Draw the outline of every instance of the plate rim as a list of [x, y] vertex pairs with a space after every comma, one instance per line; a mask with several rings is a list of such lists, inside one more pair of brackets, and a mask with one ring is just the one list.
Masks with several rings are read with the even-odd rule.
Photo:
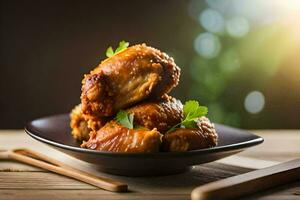
[[219, 125], [236, 129], [241, 130], [248, 133], [248, 134], [257, 137], [254, 139], [248, 140], [248, 141], [231, 144], [220, 146], [209, 148], [194, 150], [183, 152], [161, 152], [139, 153], [114, 152], [94, 150], [77, 147], [64, 144], [60, 143], [41, 137], [36, 134], [34, 130], [30, 129], [32, 126], [32, 122], [39, 120], [45, 119], [51, 117], [65, 116], [70, 114], [59, 114], [55, 115], [51, 115], [44, 117], [35, 119], [27, 123], [24, 128], [25, 132], [31, 137], [41, 142], [57, 147], [68, 150], [77, 152], [84, 153], [96, 154], [106, 156], [119, 156], [124, 157], [128, 156], [143, 157], [169, 156], [191, 156], [195, 154], [205, 154], [221, 152], [225, 152], [245, 149], [246, 148], [260, 144], [264, 142], [263, 138], [246, 130], [236, 128], [221, 124], [215, 123]]

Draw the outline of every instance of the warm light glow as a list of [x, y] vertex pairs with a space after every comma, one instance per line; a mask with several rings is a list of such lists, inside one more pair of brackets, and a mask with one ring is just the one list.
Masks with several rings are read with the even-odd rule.
[[228, 33], [230, 36], [239, 38], [245, 36], [249, 31], [249, 25], [248, 21], [244, 18], [240, 17], [236, 17], [231, 19], [226, 22], [226, 29]]
[[[189, 13], [192, 19], [198, 22], [199, 26], [194, 29], [198, 31], [198, 35], [194, 41], [194, 48], [197, 54], [195, 55], [190, 64], [190, 74], [194, 83], [191, 87], [190, 93], [193, 98], [204, 99], [205, 102], [214, 102], [215, 105], [210, 108], [212, 113], [212, 119], [223, 123], [234, 124], [238, 124], [241, 115], [237, 110], [245, 109], [247, 113], [263, 116], [270, 110], [261, 113], [265, 106], [265, 98], [269, 98], [274, 93], [287, 85], [290, 89], [286, 94], [292, 96], [292, 92], [299, 91], [300, 63], [299, 59], [300, 45], [300, 0], [226, 0], [222, 1], [216, 0], [207, 0], [201, 5], [200, 1], [195, 0], [191, 0], [189, 6]], [[229, 95], [240, 95], [246, 91], [246, 94], [243, 99], [239, 98], [229, 103], [222, 104], [223, 98]], [[259, 91], [248, 91], [246, 86], [250, 85], [266, 89], [266, 95]], [[239, 88], [237, 91], [228, 89], [237, 87], [237, 84]], [[230, 112], [232, 121], [228, 121]], [[274, 103], [268, 102], [270, 108]]]
[[268, 0], [271, 2], [268, 2], [272, 5], [278, 10], [286, 11], [291, 12], [295, 11], [298, 12], [300, 11], [300, 1], [298, 0], [283, 0], [285, 1], [279, 0]]

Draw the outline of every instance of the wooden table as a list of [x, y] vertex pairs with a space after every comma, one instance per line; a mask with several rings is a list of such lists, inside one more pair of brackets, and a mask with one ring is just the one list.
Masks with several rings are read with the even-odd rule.
[[[100, 173], [91, 165], [68, 156], [32, 139], [25, 134], [23, 130], [0, 130], [0, 149], [9, 149], [19, 147], [26, 147], [40, 152], [83, 170], [103, 176], [113, 178], [124, 182], [129, 185], [130, 192], [126, 193], [114, 193], [102, 190], [81, 182], [27, 165], [9, 161], [0, 161], [0, 199], [7, 200], [14, 199], [74, 199], [103, 199], [107, 200], [114, 199], [157, 199], [161, 200], [168, 199], [190, 199], [190, 194], [193, 188], [202, 184], [243, 173], [259, 168], [300, 157], [300, 130], [266, 130], [252, 131], [264, 138], [265, 142], [259, 146], [253, 147], [239, 154], [220, 160], [220, 161], [194, 167], [191, 171], [181, 174], [161, 177], [135, 178], [116, 176]], [[250, 196], [244, 199], [268, 199], [273, 200], [280, 199], [300, 199], [300, 182], [296, 182], [283, 186], [261, 193]]]

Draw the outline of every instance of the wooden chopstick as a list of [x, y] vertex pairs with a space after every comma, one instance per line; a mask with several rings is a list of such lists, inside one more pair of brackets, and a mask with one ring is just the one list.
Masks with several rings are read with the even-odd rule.
[[243, 174], [231, 177], [214, 182], [203, 185], [196, 188], [192, 191], [191, 196], [192, 200], [200, 200], [223, 199], [231, 199], [240, 197], [245, 195], [250, 194], [268, 189], [272, 187], [288, 183], [300, 179], [300, 159], [296, 159], [294, 160], [269, 167]]
[[127, 185], [110, 179], [96, 176], [87, 173], [71, 167], [61, 162], [51, 158], [39, 153], [26, 149], [17, 149], [11, 150], [6, 152], [8, 159], [12, 159], [21, 162], [41, 168], [63, 175], [69, 177], [79, 180], [109, 191], [119, 192], [123, 192], [127, 191], [128, 187]]

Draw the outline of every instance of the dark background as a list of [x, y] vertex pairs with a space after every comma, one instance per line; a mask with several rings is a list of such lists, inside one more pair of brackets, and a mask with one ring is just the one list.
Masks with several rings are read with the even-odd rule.
[[[176, 62], [182, 69], [181, 83], [172, 94], [183, 100], [193, 97], [209, 105], [209, 99], [189, 91], [192, 86], [198, 88], [198, 83], [192, 81], [189, 71], [189, 63], [195, 53], [193, 46], [193, 42], [198, 33], [205, 30], [189, 16], [188, 11], [190, 1], [68, 1], [29, 1], [1, 0], [0, 30], [0, 76], [0, 129], [22, 128], [25, 123], [32, 119], [53, 114], [68, 112], [79, 102], [81, 83], [84, 73], [88, 73], [92, 69], [105, 57], [105, 51], [108, 46], [116, 46], [120, 40], [126, 40], [132, 44], [145, 42], [174, 56]], [[259, 114], [254, 115], [247, 113], [243, 107], [243, 100], [248, 91], [254, 89], [252, 82], [242, 81], [238, 78], [233, 78], [220, 96], [214, 100], [224, 107], [222, 117], [226, 120], [226, 112], [237, 113], [238, 119], [232, 123], [228, 120], [228, 124], [246, 128], [300, 128], [299, 118], [300, 112], [299, 75], [295, 72], [298, 77], [291, 77], [284, 70], [291, 65], [284, 65], [285, 67], [270, 80], [262, 83], [266, 101], [265, 109]], [[207, 3], [203, 2], [199, 5], [199, 10], [207, 7]], [[290, 56], [295, 57], [299, 56], [299, 52], [294, 51]], [[221, 117], [213, 121], [227, 123]], [[298, 87], [289, 87], [292, 83]], [[296, 61], [295, 66], [300, 67]], [[215, 116], [212, 111], [210, 116]], [[228, 87], [233, 89], [228, 91]], [[235, 77], [244, 77], [239, 75]]]
[[[179, 47], [184, 41], [178, 42], [178, 34], [173, 31], [183, 29], [179, 22], [173, 20], [173, 16], [187, 18], [185, 2], [177, 2], [175, 6], [169, 1], [157, 1], [147, 5], [142, 1], [133, 1], [129, 4], [125, 1], [6, 1], [1, 1], [1, 103], [0, 128], [21, 128], [26, 121], [39, 117], [57, 113], [68, 112], [74, 105], [79, 103], [82, 74], [87, 73], [105, 58], [105, 50], [110, 45], [117, 45], [120, 40], [125, 39], [133, 44], [144, 42], [163, 50]], [[165, 13], [159, 15], [156, 13]]]

